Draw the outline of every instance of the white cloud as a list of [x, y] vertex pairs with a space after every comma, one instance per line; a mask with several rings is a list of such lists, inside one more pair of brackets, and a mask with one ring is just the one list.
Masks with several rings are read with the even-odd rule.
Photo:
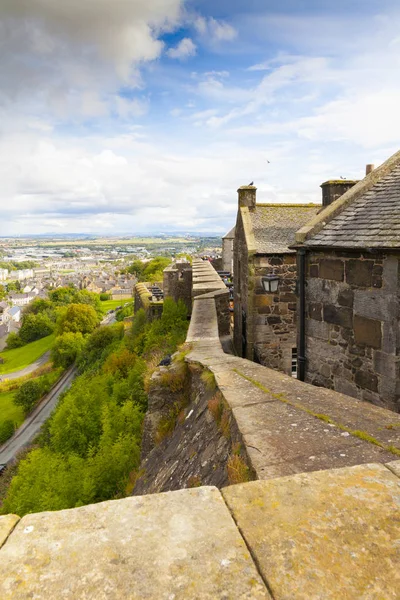
[[206, 37], [210, 42], [214, 43], [216, 42], [231, 41], [237, 37], [237, 32], [235, 28], [225, 21], [218, 20], [212, 17], [206, 18], [199, 16], [194, 19], [194, 25], [198, 33], [202, 36]]
[[163, 51], [163, 42], [158, 38], [162, 33], [170, 30], [180, 22], [183, 0], [98, 0], [94, 3], [87, 0], [65, 2], [50, 0], [2, 0], [0, 16], [0, 36], [2, 47], [0, 70], [0, 104], [22, 104], [32, 110], [34, 102], [39, 102], [58, 117], [75, 116], [99, 116], [106, 110], [107, 94], [115, 93], [121, 84], [133, 87], [141, 86], [140, 69], [142, 64], [158, 58]]
[[116, 106], [116, 110], [119, 116], [124, 117], [122, 118], [139, 117], [145, 115], [149, 109], [149, 104], [146, 99], [130, 98], [124, 98], [120, 96], [115, 97]]
[[167, 55], [171, 58], [176, 59], [185, 59], [196, 54], [196, 46], [190, 38], [183, 38], [178, 44], [175, 48], [171, 48], [167, 51]]

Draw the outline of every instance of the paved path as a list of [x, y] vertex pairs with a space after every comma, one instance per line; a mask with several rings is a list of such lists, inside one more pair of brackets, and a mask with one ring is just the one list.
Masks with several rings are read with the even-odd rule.
[[49, 417], [56, 405], [60, 394], [70, 386], [77, 373], [75, 368], [71, 367], [60, 379], [45, 398], [41, 402], [27, 418], [21, 426], [10, 439], [4, 445], [0, 447], [0, 464], [6, 464], [12, 461], [17, 453], [29, 444], [39, 432], [43, 424]]
[[50, 351], [47, 351], [40, 357], [35, 361], [26, 367], [22, 369], [10, 373], [6, 373], [0, 374], [0, 381], [2, 381], [19, 378], [29, 374], [36, 370], [48, 361], [50, 357]]

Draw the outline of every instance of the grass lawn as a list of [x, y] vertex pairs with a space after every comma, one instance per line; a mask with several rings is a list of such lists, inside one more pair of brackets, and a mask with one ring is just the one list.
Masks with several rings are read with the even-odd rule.
[[25, 368], [42, 356], [45, 352], [49, 350], [53, 344], [56, 336], [53, 334], [46, 337], [26, 345], [20, 348], [10, 350], [6, 350], [0, 353], [0, 355], [4, 360], [4, 364], [0, 364], [0, 375], [4, 373], [10, 373]]
[[103, 312], [103, 314], [106, 314], [108, 310], [114, 309], [119, 306], [123, 307], [125, 303], [132, 302], [133, 298], [129, 299], [120, 300], [111, 300], [101, 301], [101, 308]]
[[12, 400], [14, 396], [15, 392], [8, 392], [4, 393], [0, 393], [0, 424], [9, 419], [11, 419], [16, 425], [18, 428], [24, 420], [24, 413], [22, 407], [18, 407], [14, 405]]

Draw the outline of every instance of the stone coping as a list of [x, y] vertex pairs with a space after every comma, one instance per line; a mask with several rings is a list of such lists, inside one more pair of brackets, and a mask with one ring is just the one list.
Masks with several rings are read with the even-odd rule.
[[229, 486], [220, 491], [211, 486], [116, 500], [60, 511], [29, 514], [20, 519], [12, 515], [0, 517], [0, 531], [7, 537], [0, 550], [0, 599], [5, 600], [49, 600], [58, 599], [115, 600], [120, 599], [189, 600], [328, 599], [396, 599], [400, 588], [400, 559], [398, 544], [400, 533], [400, 479], [394, 472], [400, 470], [400, 460], [390, 465], [370, 464]]

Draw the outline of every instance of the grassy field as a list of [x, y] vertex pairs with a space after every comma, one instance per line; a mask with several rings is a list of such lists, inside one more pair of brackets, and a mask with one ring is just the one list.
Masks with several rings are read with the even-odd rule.
[[15, 392], [8, 392], [4, 393], [0, 393], [0, 423], [10, 419], [15, 423], [18, 428], [24, 420], [24, 413], [22, 407], [18, 407], [14, 405], [12, 400]]
[[4, 359], [4, 363], [0, 365], [0, 375], [4, 373], [10, 373], [25, 368], [42, 356], [47, 351], [50, 349], [55, 339], [55, 335], [53, 334], [46, 337], [26, 345], [20, 348], [10, 350], [6, 350], [0, 353], [0, 356]]
[[128, 299], [120, 300], [122, 299], [116, 300], [110, 300], [102, 301], [101, 303], [101, 307], [104, 315], [105, 314], [106, 314], [108, 310], [114, 309], [119, 306], [124, 306], [125, 303], [133, 301], [133, 297], [132, 299]]

